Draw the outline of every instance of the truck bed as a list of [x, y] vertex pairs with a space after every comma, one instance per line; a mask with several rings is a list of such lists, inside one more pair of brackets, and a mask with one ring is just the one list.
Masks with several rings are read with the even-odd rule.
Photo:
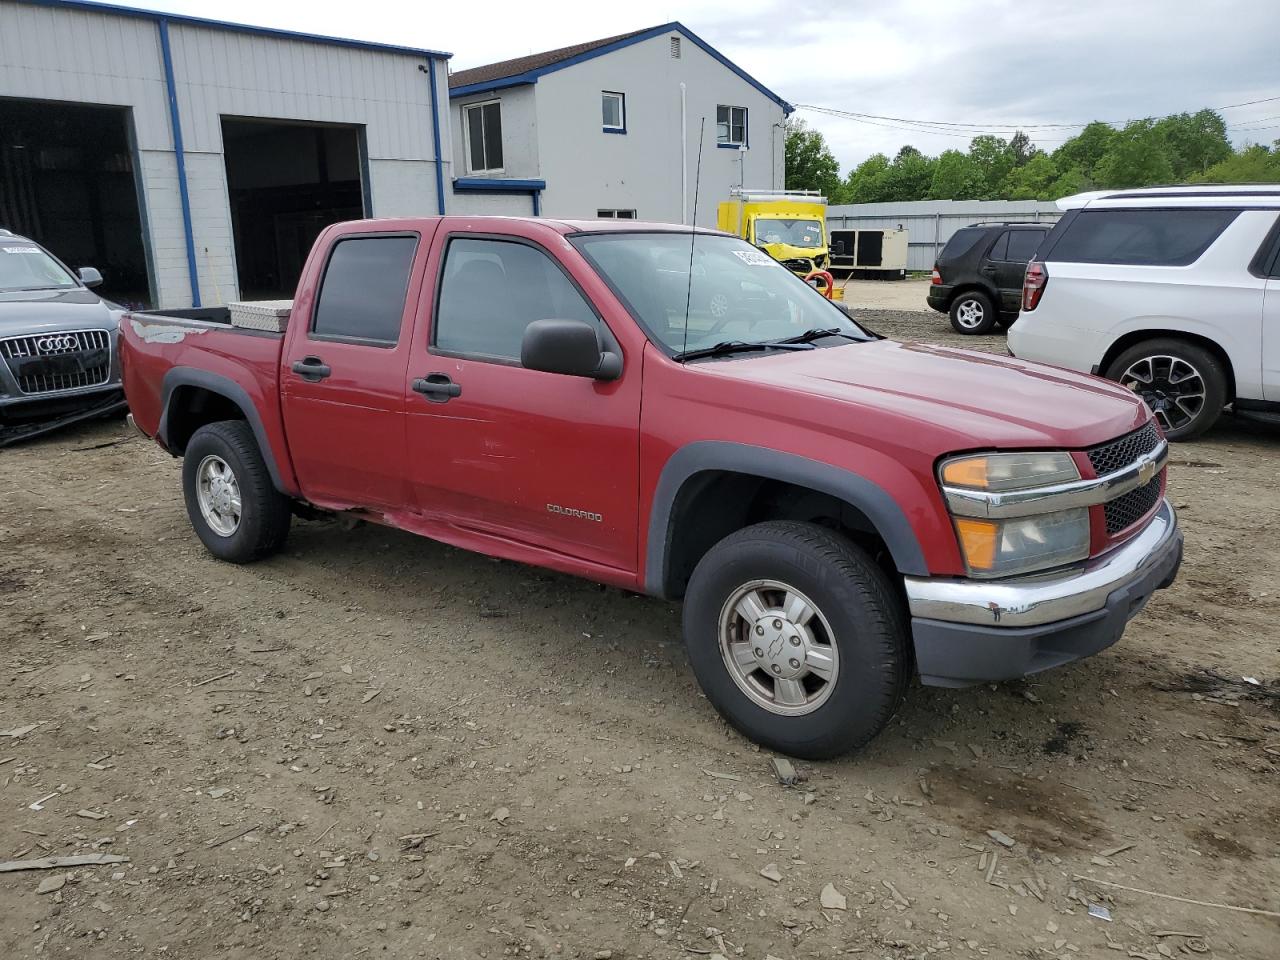
[[[236, 398], [242, 411], [262, 440], [270, 446], [280, 468], [279, 485], [287, 492], [297, 490], [283, 428], [279, 384], [283, 333], [232, 326], [226, 306], [180, 310], [141, 311], [124, 314], [120, 322], [124, 384], [136, 426], [175, 455], [180, 455], [189, 436], [181, 422], [168, 423], [162, 415], [175, 391], [216, 392]], [[190, 397], [179, 408], [190, 408]]]

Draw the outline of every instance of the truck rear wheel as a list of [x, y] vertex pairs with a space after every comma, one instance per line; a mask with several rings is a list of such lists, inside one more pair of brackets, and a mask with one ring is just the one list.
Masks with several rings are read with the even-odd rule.
[[713, 547], [699, 562], [690, 580], [683, 613], [684, 638], [695, 674], [706, 696], [727, 721], [752, 740], [771, 749], [805, 759], [829, 759], [863, 746], [887, 724], [904, 694], [910, 672], [905, 616], [887, 577], [865, 552], [843, 537], [815, 524], [772, 520], [735, 532]]
[[198, 537], [215, 557], [233, 563], [247, 563], [274, 553], [283, 545], [289, 530], [291, 515], [289, 499], [276, 490], [251, 428], [245, 421], [221, 421], [202, 426], [195, 431], [185, 450], [182, 474], [185, 500], [190, 521]]
[[970, 290], [956, 296], [951, 305], [949, 312], [953, 329], [963, 335], [978, 335], [991, 333], [997, 326], [998, 314], [991, 298], [981, 291]]

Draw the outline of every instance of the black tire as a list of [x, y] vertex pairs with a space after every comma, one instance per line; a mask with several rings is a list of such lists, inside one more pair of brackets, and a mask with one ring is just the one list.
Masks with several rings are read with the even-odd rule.
[[[286, 540], [291, 520], [291, 501], [275, 489], [268, 470], [251, 428], [245, 421], [219, 421], [197, 428], [186, 447], [182, 471], [184, 496], [190, 521], [198, 537], [214, 556], [231, 563], [248, 563], [276, 552]], [[238, 522], [231, 533], [223, 533], [213, 527], [202, 511], [197, 490], [200, 467], [210, 457], [219, 458], [230, 470], [239, 489], [241, 506]]]
[[[1156, 416], [1169, 441], [1189, 440], [1204, 433], [1218, 420], [1228, 399], [1227, 392], [1228, 377], [1222, 361], [1212, 353], [1197, 345], [1175, 338], [1154, 338], [1125, 349], [1108, 367], [1104, 375], [1141, 395]], [[1189, 369], [1199, 381], [1184, 377]], [[1143, 382], [1149, 376], [1151, 383]]]
[[1018, 313], [1011, 314], [1000, 314], [997, 320], [997, 324], [1001, 329], [1006, 330], [1012, 326], [1018, 319]]
[[975, 335], [988, 334], [994, 330], [998, 321], [998, 313], [990, 297], [979, 290], [970, 290], [957, 295], [952, 302], [949, 311], [953, 329], [963, 335]]
[[[771, 520], [742, 529], [723, 539], [700, 560], [689, 583], [683, 613], [683, 631], [693, 670], [706, 696], [731, 725], [760, 745], [799, 758], [823, 761], [864, 746], [888, 723], [904, 695], [911, 671], [907, 624], [902, 606], [887, 576], [864, 551], [839, 534], [813, 524]], [[759, 704], [741, 688], [722, 652], [721, 615], [739, 591], [760, 580], [781, 582], [803, 593], [831, 627], [830, 642], [838, 651], [838, 668], [826, 699], [802, 715], [782, 716]], [[763, 666], [756, 676], [773, 681]], [[755, 637], [748, 626], [742, 637]], [[778, 648], [788, 651], [779, 635]]]

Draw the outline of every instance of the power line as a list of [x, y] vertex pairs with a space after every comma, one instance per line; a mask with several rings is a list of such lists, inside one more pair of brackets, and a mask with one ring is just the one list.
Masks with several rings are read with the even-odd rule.
[[[797, 108], [873, 125], [916, 132], [965, 137], [978, 133], [993, 133], [1010, 130], [1033, 131], [1040, 130], [1057, 132], [1082, 128], [1089, 123], [1037, 123], [1015, 124], [937, 121], [879, 115], [800, 103]], [[1265, 103], [1280, 101], [1280, 95], [1209, 108], [1215, 111], [1225, 110]], [[1158, 117], [1150, 117], [1141, 119], [1161, 120], [1179, 114], [1168, 114]], [[1117, 126], [1133, 120], [1119, 121], [1102, 121], [1109, 125]]]

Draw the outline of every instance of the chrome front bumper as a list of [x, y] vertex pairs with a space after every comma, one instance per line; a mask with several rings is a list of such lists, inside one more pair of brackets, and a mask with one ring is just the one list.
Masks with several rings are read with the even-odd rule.
[[[904, 578], [911, 617], [958, 624], [1005, 628], [1040, 626], [1103, 610], [1112, 594], [1124, 588], [1141, 584], [1167, 569], [1169, 581], [1175, 575], [1181, 554], [1182, 538], [1172, 506], [1165, 500], [1144, 529], [1123, 545], [1102, 557], [1062, 573], [998, 581], [952, 578]], [[1148, 593], [1167, 583], [1157, 576]]]

